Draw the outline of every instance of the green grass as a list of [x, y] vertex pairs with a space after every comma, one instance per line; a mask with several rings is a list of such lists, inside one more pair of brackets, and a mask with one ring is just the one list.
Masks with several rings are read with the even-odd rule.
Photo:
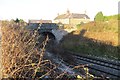
[[116, 59], [120, 58], [118, 51], [118, 47], [110, 45], [104, 44], [106, 43], [101, 43], [95, 42], [91, 40], [87, 39], [89, 38], [85, 38], [86, 40], [85, 41], [81, 41], [81, 43], [77, 42], [74, 41], [79, 41], [74, 38], [70, 39], [69, 39], [69, 41], [64, 40], [62, 44], [61, 42], [63, 48], [67, 50], [82, 54], [92, 55], [97, 56], [104, 57], [112, 59]]

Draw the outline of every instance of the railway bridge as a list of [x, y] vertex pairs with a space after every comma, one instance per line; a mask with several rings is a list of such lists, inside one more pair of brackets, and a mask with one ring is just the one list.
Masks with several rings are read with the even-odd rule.
[[37, 30], [38, 30], [39, 34], [44, 36], [48, 35], [50, 39], [54, 39], [55, 40], [59, 43], [59, 42], [63, 37], [63, 36], [67, 34], [68, 32], [63, 29], [63, 25], [59, 25], [55, 23], [41, 23], [43, 24], [37, 23], [30, 23], [27, 27], [28, 29]]

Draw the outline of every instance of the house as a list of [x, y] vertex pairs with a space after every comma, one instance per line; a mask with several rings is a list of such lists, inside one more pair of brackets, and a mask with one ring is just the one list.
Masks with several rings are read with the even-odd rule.
[[44, 20], [40, 19], [42, 20], [29, 20], [29, 23], [52, 23], [52, 20]]
[[69, 10], [67, 10], [67, 13], [59, 15], [58, 13], [58, 15], [54, 20], [55, 23], [70, 24], [75, 25], [83, 23], [88, 23], [90, 20], [90, 18], [85, 14], [72, 13], [71, 14]]

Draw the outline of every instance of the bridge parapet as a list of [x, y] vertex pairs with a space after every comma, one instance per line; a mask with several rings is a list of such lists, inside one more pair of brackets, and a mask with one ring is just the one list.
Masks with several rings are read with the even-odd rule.
[[55, 29], [59, 29], [59, 26], [57, 24], [53, 23], [42, 23], [44, 24], [39, 24], [39, 28], [42, 29], [50, 29], [48, 30], [52, 29], [50, 30]]
[[43, 24], [37, 23], [30, 23], [29, 25], [28, 23], [27, 29], [35, 30], [38, 29], [42, 29], [40, 30], [47, 29], [49, 30], [52, 29], [50, 30], [55, 29], [59, 29], [59, 25], [55, 23], [41, 23]]

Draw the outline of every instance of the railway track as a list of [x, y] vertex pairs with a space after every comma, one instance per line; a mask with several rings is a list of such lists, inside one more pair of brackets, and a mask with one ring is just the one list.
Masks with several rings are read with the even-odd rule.
[[72, 52], [68, 52], [72, 54], [70, 55], [73, 56], [76, 62], [76, 64], [88, 64], [88, 66], [87, 66], [90, 70], [91, 73], [93, 73], [98, 76], [102, 75], [106, 77], [113, 78], [120, 78], [120, 63], [118, 62], [114, 62], [106, 60], [99, 59], [91, 56], [79, 55], [76, 54]]

